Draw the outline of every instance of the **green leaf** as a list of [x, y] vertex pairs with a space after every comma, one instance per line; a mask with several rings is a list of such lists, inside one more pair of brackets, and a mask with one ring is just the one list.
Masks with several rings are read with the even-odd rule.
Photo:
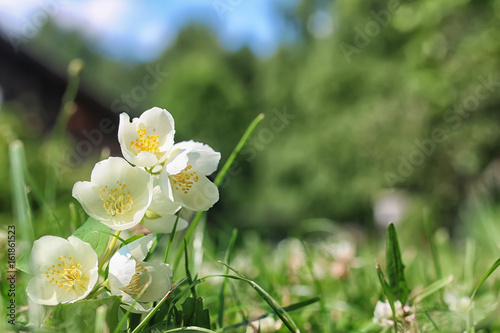
[[73, 235], [90, 244], [95, 251], [98, 257], [102, 255], [105, 251], [107, 246], [109, 237], [108, 235], [109, 231], [109, 227], [106, 226], [94, 219], [89, 217], [87, 221], [79, 228], [73, 233]]
[[401, 257], [396, 231], [394, 226], [392, 223], [388, 226], [387, 235], [386, 251], [387, 279], [392, 294], [396, 300], [400, 300], [402, 304], [405, 304], [408, 299], [410, 291], [407, 285], [404, 273], [404, 267]]
[[130, 237], [125, 240], [124, 239], [124, 243], [123, 245], [129, 244], [138, 239], [142, 238], [145, 235], [143, 234], [138, 234], [134, 235]]
[[195, 299], [190, 297], [186, 299], [182, 306], [183, 326], [194, 326], [206, 328], [210, 328], [209, 310], [203, 308], [203, 302], [202, 298]]
[[[117, 296], [112, 296], [100, 299], [83, 300], [73, 303], [59, 304], [54, 309], [48, 324], [54, 328], [54, 331], [61, 332], [79, 333], [96, 332], [96, 317], [99, 313], [100, 318], [105, 317], [104, 322], [108, 329], [114, 329], [118, 323], [118, 313], [121, 297]], [[103, 323], [100, 319], [97, 323]], [[102, 313], [105, 308], [105, 315]]]

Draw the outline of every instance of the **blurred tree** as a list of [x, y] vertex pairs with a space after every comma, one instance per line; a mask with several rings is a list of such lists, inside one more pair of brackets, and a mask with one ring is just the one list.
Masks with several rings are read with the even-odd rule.
[[[339, 0], [330, 2], [302, 2], [293, 14], [287, 6], [282, 9], [301, 38], [292, 45], [284, 45], [271, 57], [259, 60], [247, 49], [232, 53], [223, 50], [214, 35], [205, 28], [194, 25], [185, 29], [157, 61], [150, 64], [120, 64], [97, 56], [78, 35], [59, 31], [48, 24], [32, 45], [65, 63], [77, 55], [87, 63], [83, 80], [111, 105], [142, 84], [150, 66], [167, 73], [159, 85], [127, 111], [135, 115], [155, 105], [168, 109], [176, 119], [177, 141], [192, 138], [206, 143], [222, 153], [225, 160], [249, 122], [259, 113], [266, 113], [266, 118], [239, 158], [211, 218], [216, 223], [265, 229], [271, 225], [292, 227], [306, 218], [317, 217], [371, 224], [373, 203], [380, 191], [393, 188], [406, 190], [416, 202], [430, 206], [444, 225], [452, 225], [471, 185], [481, 179], [483, 170], [498, 157], [500, 133], [500, 85], [499, 66], [500, 40], [496, 36], [500, 26], [500, 1], [432, 0], [412, 1]], [[318, 9], [329, 15], [332, 32], [320, 36], [312, 34], [308, 24]]]

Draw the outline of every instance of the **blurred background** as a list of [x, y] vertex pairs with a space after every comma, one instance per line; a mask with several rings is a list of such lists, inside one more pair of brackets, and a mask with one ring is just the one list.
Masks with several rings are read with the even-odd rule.
[[[116, 137], [118, 115], [124, 111], [135, 117], [154, 105], [171, 111], [176, 123], [176, 141], [192, 139], [203, 142], [221, 152], [223, 164], [248, 125], [261, 112], [266, 116], [237, 160], [221, 190], [221, 199], [208, 215], [208, 225], [259, 230], [279, 238], [332, 223], [353, 224], [371, 229], [392, 222], [420, 220], [425, 207], [438, 224], [460, 233], [463, 219], [478, 198], [496, 210], [500, 172], [500, 0], [334, 0], [210, 0], [151, 2], [107, 0], [29, 0], [18, 2], [0, 0], [0, 157], [0, 204], [2, 221], [12, 221], [7, 144], [15, 138], [25, 141], [30, 172], [41, 188], [47, 186], [47, 168], [56, 168], [58, 188], [56, 199], [60, 216], [68, 216], [72, 185], [79, 180], [88, 180], [93, 167], [102, 154], [121, 155]], [[68, 122], [68, 133], [59, 161], [47, 157], [47, 143], [55, 124], [66, 85], [68, 64], [77, 57], [83, 61], [76, 110]]]

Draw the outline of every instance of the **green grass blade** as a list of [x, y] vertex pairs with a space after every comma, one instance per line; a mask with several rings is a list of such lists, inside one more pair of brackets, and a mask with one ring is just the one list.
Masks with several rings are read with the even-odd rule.
[[32, 244], [35, 238], [31, 218], [31, 211], [26, 191], [26, 177], [27, 171], [24, 146], [22, 142], [17, 139], [9, 144], [10, 171], [13, 203], [14, 218], [18, 222], [21, 236], [20, 240], [26, 244]]
[[476, 245], [475, 240], [467, 237], [466, 242], [465, 250], [464, 271], [464, 281], [465, 285], [469, 285], [469, 286], [473, 285], [474, 281], [476, 258]]
[[[48, 161], [52, 162], [54, 161], [59, 162], [62, 158], [62, 152], [61, 145], [64, 144], [64, 136], [68, 121], [76, 109], [74, 101], [78, 92], [79, 82], [79, 73], [83, 67], [83, 63], [81, 59], [73, 59], [68, 65], [67, 71], [68, 79], [68, 84], [62, 98], [60, 110], [54, 128], [51, 139], [51, 146], [48, 152]], [[45, 186], [45, 199], [48, 203], [48, 207], [53, 208], [56, 202], [56, 193], [58, 176], [56, 173], [56, 168], [52, 166], [47, 168], [47, 172]], [[49, 212], [43, 212], [46, 214]]]
[[[221, 184], [228, 171], [239, 153], [257, 126], [262, 120], [264, 118], [264, 114], [259, 114], [251, 123], [246, 130], [236, 146], [223, 166], [214, 181], [214, 185], [218, 186]], [[190, 225], [186, 233], [185, 238], [187, 242], [189, 242], [204, 212], [197, 212]], [[181, 247], [178, 252], [173, 266], [177, 267], [181, 259], [184, 249]]]
[[420, 292], [410, 298], [414, 303], [418, 303], [422, 300], [435, 293], [436, 292], [441, 290], [453, 281], [453, 275], [444, 278], [442, 278], [437, 281], [436, 281]]
[[[219, 328], [223, 326], [224, 309], [225, 297], [225, 290], [227, 282], [227, 279], [225, 278], [222, 283], [221, 288], [219, 294], [219, 305], [218, 320]], [[238, 234], [238, 233], [237, 229], [233, 229], [232, 236], [225, 254], [225, 259], [224, 259], [226, 263], [230, 264], [232, 253]], [[230, 268], [226, 267], [225, 275], [229, 273], [229, 269]]]
[[379, 264], [378, 265], [377, 263], [376, 268], [378, 275], [379, 281], [390, 305], [393, 315], [393, 319], [395, 324], [394, 326], [396, 333], [397, 331], [397, 321], [396, 310], [394, 304], [394, 296], [392, 293], [391, 287], [387, 281]]
[[[309, 305], [313, 304], [321, 300], [320, 296], [300, 302], [299, 302], [282, 308], [286, 311], [289, 312], [297, 310]], [[275, 313], [273, 312], [269, 312], [252, 319], [245, 320], [237, 324], [232, 325], [228, 326], [222, 328], [223, 331], [227, 330], [231, 330], [238, 327], [245, 326], [255, 321], [257, 321], [265, 318]]]
[[234, 161], [246, 142], [247, 142], [250, 136], [257, 126], [264, 118], [264, 114], [261, 113], [255, 118], [244, 133], [240, 140], [230, 155], [228, 159], [221, 169], [214, 181], [214, 185], [219, 186], [223, 180]]
[[431, 231], [432, 228], [429, 216], [429, 212], [427, 208], [426, 208], [423, 213], [423, 218], [424, 228], [427, 240], [428, 240], [430, 248], [435, 271], [436, 273], [437, 279], [441, 279], [442, 275], [441, 268], [439, 260], [439, 255], [436, 244], [435, 245], [435, 240]]
[[470, 300], [472, 302], [478, 290], [481, 286], [486, 280], [500, 265], [500, 258], [495, 261], [495, 262], [490, 268], [488, 271], [474, 290], [471, 295]]
[[199, 332], [200, 333], [216, 333], [216, 331], [204, 328], [192, 326], [188, 327], [180, 328], [177, 328], [165, 331], [162, 333], [191, 333], [189, 332], [195, 333]]
[[[303, 248], [306, 254], [306, 263], [309, 273], [313, 279], [316, 290], [316, 293], [320, 295], [324, 295], [323, 287], [321, 283], [316, 276], [313, 265], [313, 257], [310, 252], [305, 243], [306, 242], [302, 242]], [[323, 317], [323, 324], [324, 322], [323, 331], [326, 333], [332, 332], [332, 325], [331, 316], [326, 306], [325, 298], [319, 298], [320, 306], [320, 310]]]
[[[192, 284], [192, 276], [190, 272], [189, 264], [189, 260], [188, 251], [185, 240], [184, 239], [185, 261], [185, 268], [186, 274], [188, 281], [189, 284]], [[196, 284], [191, 287], [191, 291], [193, 298], [197, 298], [196, 290], [195, 288]]]
[[182, 208], [179, 211], [175, 221], [174, 224], [173, 228], [169, 236], [169, 240], [163, 259], [163, 263], [166, 263], [167, 261], [168, 255], [170, 251], [171, 246], [176, 233], [178, 222]]
[[248, 279], [225, 263], [219, 262], [228, 268], [240, 276], [223, 275], [233, 279], [237, 279], [249, 283], [256, 291], [268, 304], [283, 322], [292, 333], [299, 332], [300, 331], [293, 320], [289, 315], [269, 293], [252, 280]]

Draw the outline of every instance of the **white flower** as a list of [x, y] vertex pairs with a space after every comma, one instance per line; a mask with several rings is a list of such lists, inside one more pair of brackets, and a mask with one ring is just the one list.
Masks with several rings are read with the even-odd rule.
[[216, 152], [210, 147], [201, 143], [190, 141], [175, 144], [171, 154], [166, 161], [160, 177], [160, 186], [162, 191], [173, 201], [189, 209], [196, 211], [205, 211], [212, 207], [218, 200], [219, 196], [218, 188], [206, 177], [214, 172], [217, 168], [218, 163], [220, 159], [220, 153]]
[[265, 333], [276, 332], [280, 330], [283, 322], [281, 320], [277, 320], [272, 317], [269, 316], [264, 318], [257, 321], [252, 322], [247, 326], [246, 333], [253, 333], [258, 332]]
[[144, 218], [144, 224], [150, 231], [160, 233], [171, 233], [176, 220], [178, 219], [176, 231], [184, 230], [188, 225], [187, 221], [175, 215], [179, 210], [181, 206], [173, 202], [162, 192], [159, 186], [155, 186], [153, 190], [153, 199]]
[[98, 278], [98, 259], [96, 254], [91, 245], [71, 235], [67, 240], [56, 236], [44, 236], [34, 242], [30, 257], [30, 264], [31, 270], [34, 276], [30, 281], [26, 290], [29, 297], [36, 303], [46, 305], [55, 305], [62, 303], [74, 302], [84, 298], [88, 295], [95, 285]]
[[108, 277], [111, 294], [116, 295], [122, 295], [122, 302], [131, 305], [134, 303], [134, 299], [146, 288], [144, 292], [134, 307], [133, 312], [146, 312], [151, 308], [147, 303], [161, 300], [167, 293], [170, 289], [172, 272], [168, 264], [143, 261], [152, 245], [152, 233], [120, 248], [112, 257], [109, 264], [109, 273]]
[[174, 143], [174, 120], [170, 113], [166, 110], [157, 107], [153, 107], [142, 114], [139, 118], [134, 118], [131, 123], [129, 116], [125, 113], [121, 113], [118, 134], [118, 138], [124, 158], [132, 164], [143, 167], [153, 167], [161, 163], [167, 158]]
[[446, 291], [444, 295], [444, 302], [447, 304], [450, 311], [457, 312], [465, 314], [469, 314], [471, 307], [471, 300], [469, 297], [465, 296], [461, 296], [456, 293], [450, 291]]
[[[381, 326], [394, 326], [394, 319], [391, 307], [388, 300], [384, 302], [378, 301], [377, 302], [374, 312], [374, 316], [373, 321]], [[407, 305], [403, 306], [399, 300], [394, 301], [394, 305], [396, 312], [396, 318], [399, 320], [406, 320], [405, 317], [409, 312], [411, 308]]]
[[91, 175], [91, 181], [80, 181], [76, 183], [73, 188], [72, 194], [81, 204], [87, 214], [106, 225], [115, 230], [123, 230], [131, 228], [140, 223], [145, 214], [148, 207], [151, 202], [153, 193], [152, 186], [151, 175], [142, 169], [132, 166], [122, 158], [116, 157], [111, 157], [96, 164]]

